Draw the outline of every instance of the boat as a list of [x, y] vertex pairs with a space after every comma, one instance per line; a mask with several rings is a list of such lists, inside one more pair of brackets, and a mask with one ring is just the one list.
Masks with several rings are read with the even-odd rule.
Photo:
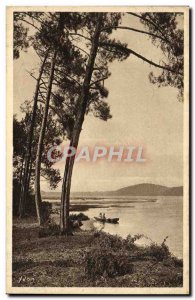
[[119, 222], [119, 218], [106, 218], [94, 217], [95, 220], [103, 223], [110, 223], [117, 224]]

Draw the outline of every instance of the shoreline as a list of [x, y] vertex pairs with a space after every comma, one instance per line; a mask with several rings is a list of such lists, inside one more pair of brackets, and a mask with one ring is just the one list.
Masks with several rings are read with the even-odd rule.
[[[75, 287], [102, 286], [117, 287], [121, 286], [134, 287], [138, 286], [143, 287], [155, 286], [162, 287], [173, 287], [182, 286], [183, 276], [183, 268], [182, 261], [170, 255], [166, 246], [154, 244], [153, 246], [136, 246], [132, 237], [125, 239], [96, 230], [79, 230], [75, 231], [73, 236], [69, 236], [51, 235], [39, 238], [39, 228], [32, 218], [21, 221], [14, 219], [13, 232], [13, 286], [71, 286]], [[87, 226], [93, 226], [90, 219]], [[117, 270], [117, 265], [120, 261], [120, 268]], [[148, 272], [151, 268], [151, 273], [149, 279]], [[105, 266], [102, 259], [108, 262]]]
[[[168, 244], [172, 252], [180, 258], [184, 257], [183, 256], [182, 245], [182, 237], [178, 231], [179, 230], [174, 231], [175, 226], [178, 222], [178, 218], [174, 218], [176, 214], [180, 213], [177, 203], [176, 198], [173, 203], [173, 201], [166, 200], [165, 205], [163, 200], [158, 199], [158, 201], [154, 202], [148, 202], [131, 203], [127, 205], [120, 203], [118, 205], [114, 204], [112, 205], [107, 205], [104, 201], [96, 203], [94, 200], [94, 205], [91, 205], [91, 202], [86, 204], [84, 201], [76, 204], [72, 202], [70, 214], [75, 214], [82, 212], [87, 215], [92, 219], [98, 216], [100, 212], [105, 212], [108, 217], [111, 218], [119, 217], [120, 219], [119, 224], [116, 226], [108, 224], [105, 224], [105, 228], [104, 231], [112, 234], [116, 234], [120, 236], [125, 238], [130, 231], [133, 234], [143, 233], [150, 238], [155, 242], [161, 243], [166, 236], [169, 236], [168, 240]], [[52, 205], [54, 209], [53, 212], [58, 212], [55, 216], [56, 223], [58, 224], [59, 212], [60, 204], [52, 201]], [[151, 225], [155, 222], [157, 224], [157, 228], [161, 228], [161, 232], [160, 236], [157, 232], [157, 229]], [[166, 224], [171, 217], [170, 223], [172, 227], [166, 229]], [[93, 224], [97, 229], [103, 227], [97, 224]], [[143, 218], [143, 214], [145, 215], [145, 219]], [[160, 217], [156, 218], [157, 214]]]
[[[123, 199], [117, 203], [110, 199], [119, 200], [116, 198], [105, 198], [107, 197], [99, 198], [82, 198], [78, 197], [80, 198], [72, 198], [72, 200], [70, 203], [70, 211], [81, 212], [87, 211], [88, 210], [92, 208], [110, 208], [117, 207], [126, 208], [126, 207], [130, 208], [134, 208], [136, 206], [130, 204], [142, 203], [153, 203], [158, 201], [158, 199], [152, 199], [154, 198], [146, 199], [131, 199], [127, 200]], [[60, 200], [54, 199], [43, 198], [43, 201], [48, 202], [52, 204], [52, 209], [57, 210], [61, 209], [60, 208]], [[97, 200], [98, 203], [95, 203], [95, 201], [90, 202], [92, 201], [90, 200]], [[103, 203], [98, 202], [98, 200], [106, 200], [101, 202]], [[79, 201], [73, 201], [75, 200], [81, 200]], [[131, 205], [127, 205], [127, 204], [129, 204]]]

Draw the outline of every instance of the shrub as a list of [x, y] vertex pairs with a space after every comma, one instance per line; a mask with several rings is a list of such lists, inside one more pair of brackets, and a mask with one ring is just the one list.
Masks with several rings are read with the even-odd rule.
[[[17, 178], [14, 178], [13, 181], [13, 190], [12, 194], [13, 194], [12, 198], [13, 212], [13, 216], [18, 216], [19, 214], [19, 207], [20, 199], [21, 187], [19, 182]], [[26, 201], [25, 210], [25, 212], [27, 216], [36, 216], [36, 212], [35, 199], [34, 195], [31, 194], [31, 190], [28, 194]]]
[[183, 267], [183, 260], [176, 257], [172, 257], [173, 262], [176, 268], [177, 267]]
[[13, 216], [18, 216], [19, 212], [19, 208], [20, 194], [20, 185], [18, 180], [14, 178], [13, 181], [13, 188], [12, 195], [13, 193], [12, 199], [13, 197], [12, 201], [13, 209]]
[[52, 210], [52, 204], [46, 201], [43, 201], [41, 204], [41, 210], [43, 221], [43, 222], [47, 222], [50, 218], [50, 217]]
[[[43, 216], [44, 226], [40, 228], [39, 233], [39, 237], [45, 237], [55, 235], [59, 235], [60, 233], [60, 226], [55, 223], [50, 217], [52, 210], [52, 204], [48, 202], [42, 202], [42, 212]], [[75, 214], [70, 215], [69, 222], [70, 229], [70, 233], [71, 235], [72, 231], [78, 229], [81, 225], [82, 224], [81, 220], [86, 219], [84, 220], [88, 219], [88, 217], [81, 213], [77, 215]], [[75, 222], [78, 221], [78, 224], [75, 225]]]
[[101, 231], [98, 231], [94, 233], [94, 237], [96, 238], [94, 242], [97, 246], [107, 249], [109, 248], [113, 250], [118, 250], [122, 249], [130, 251], [129, 250], [139, 249], [138, 248], [135, 244], [135, 241], [141, 238], [144, 235], [136, 235], [134, 236], [128, 235], [125, 240], [121, 237], [116, 235], [112, 235]]
[[76, 220], [81, 221], [89, 220], [89, 217], [82, 213], [78, 213], [80, 214], [70, 214], [69, 219], [72, 221], [78, 221]]
[[95, 238], [94, 243], [96, 246], [102, 248], [102, 249], [106, 249], [119, 250], [124, 247], [125, 241], [124, 243], [124, 239], [116, 235], [112, 235], [101, 231], [97, 232], [95, 232], [94, 235]]
[[39, 236], [40, 238], [50, 236], [55, 236], [60, 234], [60, 226], [55, 223], [52, 220], [48, 222], [44, 226], [39, 229]]
[[172, 255], [171, 254], [168, 247], [165, 243], [160, 244], [162, 245], [155, 244], [157, 243], [153, 243], [147, 248], [146, 253], [149, 256], [155, 257], [158, 261], [163, 261], [163, 260], [168, 258]]
[[31, 216], [36, 217], [37, 214], [36, 213], [35, 197], [35, 196], [31, 194], [28, 194], [27, 201], [26, 205], [25, 212], [27, 216]]
[[137, 246], [135, 244], [136, 241], [143, 237], [146, 237], [143, 235], [139, 234], [132, 236], [130, 234], [126, 237], [125, 242], [125, 244], [127, 249], [130, 250], [137, 248]]
[[[19, 215], [19, 211], [20, 193], [20, 188], [21, 188], [18, 180], [14, 178], [13, 183], [13, 216], [17, 216]], [[30, 216], [34, 217], [36, 216], [36, 212], [35, 197], [30, 191], [28, 194], [26, 201], [25, 208], [25, 212], [26, 216]], [[44, 222], [48, 221], [50, 217], [52, 209], [52, 204], [48, 202], [44, 201], [43, 200], [41, 208], [43, 219]]]
[[86, 255], [85, 260], [86, 264], [85, 269], [86, 272], [93, 280], [98, 277], [103, 276], [113, 277], [118, 276], [122, 276], [126, 274], [132, 274], [133, 272], [133, 264], [129, 262], [127, 253], [120, 251], [116, 253], [115, 254], [112, 250], [97, 248], [99, 249], [91, 249]]
[[[46, 201], [43, 201], [41, 204], [41, 210], [43, 221], [44, 223], [48, 221], [49, 221], [52, 209], [52, 204]], [[37, 214], [36, 212], [35, 197], [34, 195], [29, 195], [27, 200], [26, 211], [27, 216], [36, 216]]]

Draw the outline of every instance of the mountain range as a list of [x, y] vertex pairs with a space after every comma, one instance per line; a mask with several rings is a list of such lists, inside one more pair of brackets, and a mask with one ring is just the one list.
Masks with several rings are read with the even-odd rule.
[[[111, 196], [182, 196], [183, 194], [183, 188], [182, 186], [174, 187], [168, 187], [166, 186], [147, 183], [143, 183], [141, 184], [133, 185], [122, 188], [119, 189], [114, 191], [94, 192], [75, 192], [71, 193], [72, 197], [92, 197]], [[43, 198], [60, 198], [61, 193], [59, 192], [47, 192], [43, 191], [42, 194]]]

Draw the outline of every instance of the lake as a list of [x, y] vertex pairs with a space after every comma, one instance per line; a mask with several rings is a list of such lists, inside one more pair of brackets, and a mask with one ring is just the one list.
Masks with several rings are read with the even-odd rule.
[[[178, 257], [182, 258], [183, 252], [183, 197], [179, 196], [157, 196], [153, 197], [141, 196], [133, 196], [131, 197], [123, 196], [121, 197], [109, 197], [93, 199], [88, 198], [72, 200], [72, 203], [76, 204], [87, 205], [89, 208], [84, 212], [88, 217], [93, 219], [95, 216], [99, 216], [100, 212], [105, 213], [106, 217], [111, 218], [117, 217], [120, 218], [119, 224], [113, 224], [105, 223], [104, 226], [101, 222], [94, 221], [94, 225], [97, 229], [101, 229], [106, 232], [119, 235], [125, 237], [129, 234], [133, 235], [138, 234], [143, 234], [148, 237], [154, 242], [158, 243], [162, 243], [164, 239], [168, 236], [166, 243], [168, 245], [171, 252]], [[90, 206], [94, 204], [101, 207], [95, 208], [90, 208]], [[143, 239], [142, 243], [148, 243], [149, 240]]]

